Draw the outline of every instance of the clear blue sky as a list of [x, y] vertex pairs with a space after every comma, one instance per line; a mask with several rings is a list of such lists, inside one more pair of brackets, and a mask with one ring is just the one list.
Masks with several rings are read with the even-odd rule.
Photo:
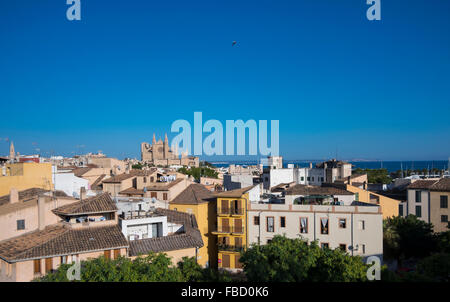
[[[170, 134], [171, 123], [179, 118], [193, 121], [193, 111], [203, 111], [204, 120], [248, 119], [280, 121], [280, 153], [287, 159], [318, 159], [334, 157], [337, 149], [341, 158], [365, 158], [389, 160], [447, 159], [450, 153], [450, 1], [442, 0], [402, 1], [382, 0], [382, 20], [370, 22], [366, 19], [366, 0], [225, 0], [163, 0], [82, 0], [82, 20], [70, 22], [66, 19], [66, 0], [1, 0], [0, 5], [0, 96], [2, 115], [0, 119], [0, 154], [8, 154], [8, 144], [4, 137], [13, 140], [18, 151], [24, 154], [35, 153], [38, 147], [45, 156], [52, 150], [56, 154], [70, 155], [75, 151], [94, 152], [99, 150], [116, 157], [138, 157], [142, 140], [151, 142], [153, 132]], [[231, 46], [233, 40], [239, 41], [236, 47]]]

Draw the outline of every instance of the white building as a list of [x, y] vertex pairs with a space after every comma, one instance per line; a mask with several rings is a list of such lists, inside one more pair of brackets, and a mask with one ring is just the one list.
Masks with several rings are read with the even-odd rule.
[[[56, 190], [64, 191], [67, 195], [77, 198], [81, 197], [80, 196], [80, 191], [83, 186], [85, 190], [91, 189], [89, 187], [89, 180], [85, 179], [75, 176], [72, 170], [67, 170], [59, 169], [55, 166], [52, 166], [52, 174], [55, 191]], [[87, 194], [90, 195], [92, 194]]]
[[273, 187], [283, 183], [288, 183], [295, 182], [296, 184], [313, 185], [320, 186], [325, 180], [325, 170], [320, 168], [314, 168], [310, 167], [300, 168], [288, 167], [290, 168], [276, 169], [266, 169], [263, 175], [263, 182], [265, 190], [269, 190]]

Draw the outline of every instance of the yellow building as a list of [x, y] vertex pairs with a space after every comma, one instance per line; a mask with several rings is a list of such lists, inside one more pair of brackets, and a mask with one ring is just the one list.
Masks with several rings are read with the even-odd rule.
[[18, 163], [8, 164], [3, 167], [3, 171], [0, 175], [0, 196], [8, 195], [11, 189], [14, 188], [20, 191], [31, 188], [41, 188], [50, 190], [53, 189], [52, 171], [52, 167], [51, 163], [36, 163]]
[[355, 193], [355, 200], [366, 203], [376, 204], [380, 206], [383, 214], [383, 219], [395, 216], [399, 216], [399, 207], [400, 201], [369, 191], [363, 189], [358, 187], [346, 184], [346, 190]]
[[201, 184], [194, 183], [190, 185], [169, 203], [169, 209], [187, 213], [194, 214], [204, 243], [204, 246], [199, 249], [197, 259], [198, 263], [203, 266], [210, 266], [215, 267], [217, 260], [217, 250], [216, 237], [212, 233], [215, 226], [216, 218], [216, 201], [212, 192], [208, 190]]
[[247, 246], [247, 209], [249, 198], [248, 191], [254, 187], [252, 186], [244, 188], [230, 191], [227, 191], [216, 194], [217, 200], [217, 227], [213, 233], [217, 235], [218, 249], [218, 267], [221, 268], [234, 270], [243, 268], [239, 260], [241, 252], [244, 251]]

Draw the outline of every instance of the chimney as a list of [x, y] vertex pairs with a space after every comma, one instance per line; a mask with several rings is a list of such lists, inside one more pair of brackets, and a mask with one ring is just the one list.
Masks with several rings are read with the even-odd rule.
[[17, 203], [19, 200], [18, 190], [15, 188], [11, 188], [10, 191], [9, 200], [11, 204], [13, 203]]
[[38, 224], [39, 230], [41, 230], [45, 229], [45, 205], [46, 197], [42, 195], [38, 197]]
[[309, 164], [309, 168], [312, 169], [313, 167], [313, 165], [311, 161]]
[[86, 191], [85, 187], [81, 187], [80, 190], [80, 201], [83, 201], [86, 197]]

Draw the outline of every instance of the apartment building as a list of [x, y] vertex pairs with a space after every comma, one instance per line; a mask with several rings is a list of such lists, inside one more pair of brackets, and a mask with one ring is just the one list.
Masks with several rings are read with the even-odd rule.
[[330, 183], [332, 183], [340, 179], [345, 179], [350, 176], [352, 175], [352, 165], [349, 163], [342, 161], [334, 159], [320, 163], [316, 165], [316, 168], [323, 169], [325, 170], [325, 182]]
[[216, 194], [217, 202], [217, 224], [213, 234], [217, 236], [218, 254], [218, 267], [224, 269], [234, 271], [242, 269], [242, 264], [239, 262], [240, 254], [247, 246], [247, 206], [250, 200], [251, 191], [259, 186], [250, 186], [245, 188], [229, 191], [221, 192]]
[[379, 206], [371, 205], [330, 205], [308, 204], [297, 204], [289, 203], [287, 198], [286, 204], [264, 204], [250, 203], [247, 210], [248, 214], [247, 222], [248, 230], [248, 244], [268, 244], [275, 235], [284, 235], [289, 238], [297, 238], [301, 237], [311, 242], [317, 240], [319, 246], [333, 249], [339, 248], [351, 255], [365, 257], [374, 255], [382, 259], [383, 249], [383, 231], [381, 210]]
[[417, 180], [407, 187], [407, 195], [406, 210], [403, 209], [407, 215], [411, 214], [428, 223], [432, 223], [435, 232], [440, 232], [447, 231], [449, 226], [448, 219], [450, 212], [448, 205], [448, 202], [450, 194], [450, 178], [443, 178], [436, 180]]
[[325, 170], [322, 168], [313, 168], [311, 164], [310, 167], [299, 168], [291, 167], [279, 169], [270, 169], [266, 168], [262, 176], [263, 180], [263, 186], [265, 190], [269, 190], [274, 187], [280, 184], [287, 183], [295, 182], [297, 184], [310, 185], [314, 185], [318, 186], [322, 185], [325, 181]]
[[205, 266], [216, 266], [217, 260], [217, 253], [216, 236], [212, 234], [212, 232], [216, 223], [216, 200], [212, 192], [210, 191], [202, 184], [192, 183], [177, 196], [173, 200], [169, 202], [169, 209], [194, 215], [196, 219], [198, 226], [204, 245], [199, 250], [197, 260], [200, 265]]

